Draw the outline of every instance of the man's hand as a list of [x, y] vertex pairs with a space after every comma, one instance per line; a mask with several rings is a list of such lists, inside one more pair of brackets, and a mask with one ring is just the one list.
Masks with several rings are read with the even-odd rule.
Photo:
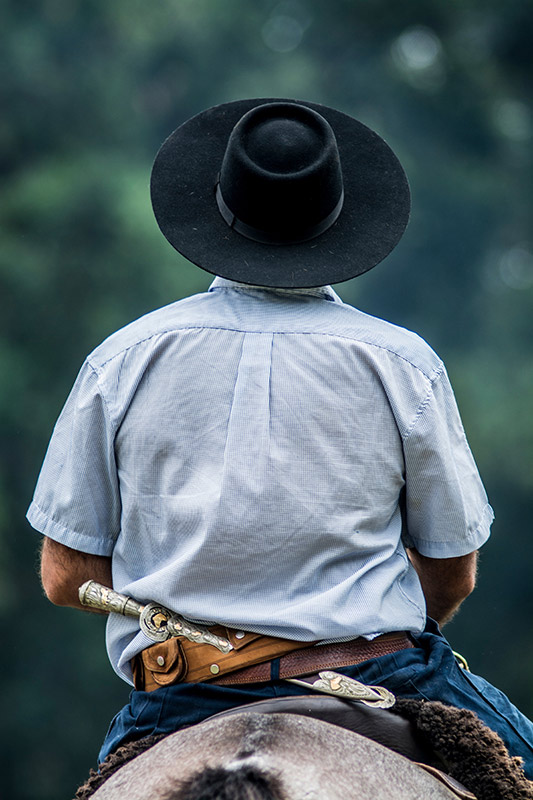
[[41, 579], [43, 588], [49, 600], [56, 605], [69, 606], [87, 611], [88, 608], [79, 604], [78, 589], [85, 581], [92, 579], [107, 586], [112, 586], [111, 558], [84, 553], [65, 546], [47, 537], [43, 537], [43, 541], [41, 553]]
[[414, 549], [408, 549], [408, 555], [419, 577], [426, 600], [428, 615], [437, 621], [441, 626], [452, 619], [463, 601], [475, 589], [477, 570], [477, 551], [461, 557], [442, 559], [436, 559], [423, 556]]

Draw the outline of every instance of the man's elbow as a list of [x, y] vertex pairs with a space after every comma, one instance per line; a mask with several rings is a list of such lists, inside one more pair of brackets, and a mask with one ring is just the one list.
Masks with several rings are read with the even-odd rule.
[[475, 579], [469, 578], [465, 578], [460, 581], [455, 581], [447, 586], [441, 588], [439, 595], [439, 601], [443, 606], [456, 609], [463, 603], [474, 590], [475, 586]]
[[461, 596], [461, 601], [465, 600], [472, 593], [476, 587], [477, 579], [477, 574], [475, 568], [474, 570], [464, 575], [461, 580], [456, 587], [457, 591]]
[[58, 606], [67, 606], [78, 605], [77, 588], [77, 561], [83, 556], [51, 539], [44, 536], [41, 553], [40, 572], [41, 582], [44, 592], [49, 601]]
[[469, 596], [475, 590], [477, 583], [477, 573], [475, 570], [467, 580], [465, 587], [466, 594], [465, 597]]
[[66, 580], [62, 579], [58, 574], [52, 575], [46, 574], [41, 570], [41, 582], [44, 593], [48, 600], [55, 605], [60, 606], [69, 606], [73, 605], [73, 593], [72, 586], [68, 584]]
[[111, 558], [106, 556], [98, 556], [74, 550], [51, 539], [44, 537], [41, 553], [41, 583], [46, 596], [54, 605], [82, 608], [79, 600], [78, 591], [79, 587], [88, 580], [93, 579], [107, 586], [112, 586]]
[[472, 593], [476, 587], [478, 570], [478, 552], [475, 551], [457, 560], [459, 567], [457, 573], [457, 578], [464, 594], [463, 600]]
[[447, 590], [441, 583], [441, 589], [443, 589], [443, 595], [447, 595], [448, 602], [451, 608], [454, 606], [458, 608], [475, 589], [477, 580], [477, 554], [472, 554], [456, 561], [457, 568], [450, 572], [446, 584]]
[[415, 550], [409, 550], [409, 556], [419, 576], [427, 604], [428, 614], [442, 624], [450, 620], [457, 611], [462, 603], [473, 591], [476, 585], [477, 567], [477, 553], [475, 552], [459, 557], [443, 559], [436, 559], [421, 555]]

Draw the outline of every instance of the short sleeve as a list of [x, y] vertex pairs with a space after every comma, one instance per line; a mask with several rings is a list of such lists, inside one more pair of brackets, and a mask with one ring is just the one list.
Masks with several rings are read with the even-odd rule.
[[422, 404], [411, 428], [404, 438], [406, 531], [403, 538], [406, 546], [415, 548], [423, 555], [434, 558], [458, 557], [476, 551], [489, 537], [491, 524], [494, 516], [465, 435], [455, 398], [444, 367], [431, 385], [428, 395]]
[[80, 372], [55, 427], [39, 477], [33, 500], [27, 514], [30, 524], [41, 533], [71, 548], [91, 554], [110, 556], [120, 528], [120, 498], [114, 452], [114, 435], [104, 399], [99, 389], [98, 375], [87, 361]]

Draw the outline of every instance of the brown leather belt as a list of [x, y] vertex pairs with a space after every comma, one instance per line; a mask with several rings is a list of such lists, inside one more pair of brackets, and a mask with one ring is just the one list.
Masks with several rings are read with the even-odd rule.
[[228, 637], [235, 649], [225, 655], [210, 645], [191, 642], [182, 637], [170, 639], [147, 648], [132, 659], [132, 666], [135, 688], [150, 691], [179, 682], [195, 683], [208, 681], [218, 685], [232, 685], [270, 681], [272, 661], [279, 658], [279, 678], [287, 678], [314, 674], [321, 670], [348, 666], [413, 647], [411, 640], [406, 632], [396, 632], [382, 635], [370, 641], [359, 637], [348, 642], [318, 645], [222, 628], [218, 626], [212, 631]]
[[[355, 665], [371, 659], [414, 647], [407, 633], [399, 632], [380, 636], [370, 641], [360, 638], [346, 642], [311, 646], [290, 653], [279, 658], [279, 677], [283, 679], [313, 674], [323, 670]], [[268, 681], [271, 679], [271, 660], [244, 668], [223, 677], [214, 679], [212, 683], [223, 685]]]

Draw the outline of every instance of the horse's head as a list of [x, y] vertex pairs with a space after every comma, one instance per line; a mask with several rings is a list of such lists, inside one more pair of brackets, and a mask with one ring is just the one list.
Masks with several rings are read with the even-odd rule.
[[261, 714], [244, 712], [212, 719], [168, 737], [120, 769], [93, 796], [95, 800], [191, 800], [329, 800], [456, 800], [456, 795], [433, 777], [405, 758], [358, 734], [312, 718], [289, 714]]

